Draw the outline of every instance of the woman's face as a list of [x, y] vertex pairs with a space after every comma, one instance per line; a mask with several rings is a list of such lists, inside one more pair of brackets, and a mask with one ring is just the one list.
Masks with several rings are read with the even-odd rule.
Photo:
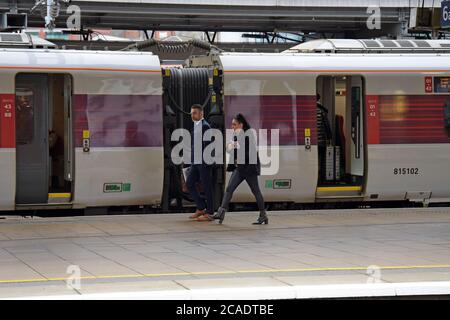
[[237, 131], [242, 130], [243, 126], [244, 125], [235, 119], [233, 119], [231, 124], [231, 128], [235, 131]]

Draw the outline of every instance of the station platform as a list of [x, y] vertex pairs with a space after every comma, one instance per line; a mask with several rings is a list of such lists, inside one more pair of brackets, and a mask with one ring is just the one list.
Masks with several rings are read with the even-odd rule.
[[397, 208], [393, 209], [269, 211], [269, 225], [254, 226], [250, 224], [257, 218], [257, 212], [232, 212], [227, 214], [223, 223], [190, 221], [187, 214], [164, 214], [47, 218], [1, 217], [0, 222], [0, 298], [55, 299], [275, 299], [386, 296], [450, 295], [450, 208]]

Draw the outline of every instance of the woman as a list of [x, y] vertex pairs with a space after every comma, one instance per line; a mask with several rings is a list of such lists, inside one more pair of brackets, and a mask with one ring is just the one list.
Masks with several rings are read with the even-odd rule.
[[[265, 209], [264, 201], [258, 183], [258, 175], [260, 175], [260, 164], [256, 144], [256, 140], [252, 131], [246, 132], [251, 128], [244, 116], [239, 113], [232, 119], [232, 128], [234, 131], [233, 140], [227, 144], [226, 151], [233, 154], [234, 164], [229, 164], [226, 170], [232, 172], [221, 206], [213, 217], [222, 223], [224, 219], [226, 210], [228, 210], [229, 203], [236, 188], [245, 180], [249, 186], [256, 200], [260, 213], [259, 217], [253, 225], [268, 224], [268, 218]], [[242, 144], [246, 144], [244, 150], [241, 150]]]

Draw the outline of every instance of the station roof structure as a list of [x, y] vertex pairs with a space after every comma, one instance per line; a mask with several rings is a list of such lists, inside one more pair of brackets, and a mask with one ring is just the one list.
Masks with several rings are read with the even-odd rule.
[[[275, 30], [284, 31], [321, 32], [356, 32], [366, 27], [366, 22], [372, 11], [368, 10], [369, 0], [341, 0], [337, 1], [323, 0], [106, 0], [72, 0], [70, 4], [79, 6], [81, 10], [81, 23], [84, 28], [108, 28], [126, 30], [157, 30], [210, 31], [271, 32]], [[405, 14], [409, 14], [409, 7], [418, 1], [403, 0], [379, 0], [371, 2], [381, 8], [381, 23], [385, 25], [398, 25], [400, 21], [405, 20]], [[34, 6], [36, 0], [0, 0], [0, 12], [9, 12], [13, 6], [17, 8], [18, 12], [28, 13], [28, 27], [41, 27], [45, 24], [42, 16], [37, 13], [29, 14], [30, 9]], [[56, 22], [56, 27], [61, 28], [65, 27], [68, 14], [62, 6]], [[434, 0], [425, 0], [424, 7], [440, 6], [440, 1]]]

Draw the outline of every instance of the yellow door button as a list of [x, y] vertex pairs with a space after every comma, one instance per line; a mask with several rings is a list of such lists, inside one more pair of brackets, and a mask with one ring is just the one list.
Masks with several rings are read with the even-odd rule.
[[311, 135], [311, 133], [310, 128], [305, 128], [305, 137], [310, 137]]

